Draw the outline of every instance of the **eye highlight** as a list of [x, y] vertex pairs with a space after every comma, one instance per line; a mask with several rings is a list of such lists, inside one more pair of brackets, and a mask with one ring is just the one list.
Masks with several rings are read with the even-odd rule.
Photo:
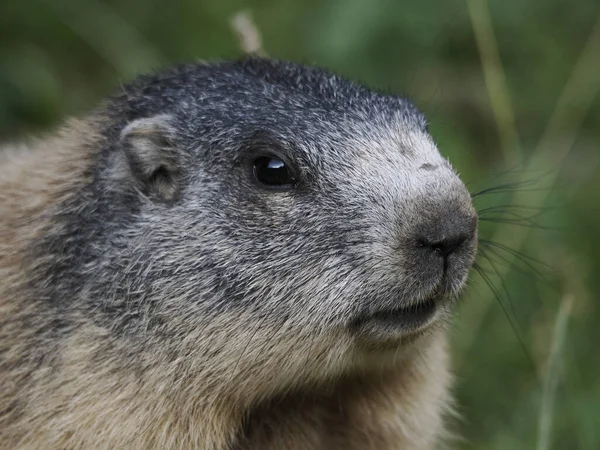
[[252, 171], [254, 178], [262, 185], [270, 189], [283, 190], [291, 189], [295, 186], [296, 181], [290, 169], [284, 161], [276, 157], [268, 156], [261, 156], [254, 159]]

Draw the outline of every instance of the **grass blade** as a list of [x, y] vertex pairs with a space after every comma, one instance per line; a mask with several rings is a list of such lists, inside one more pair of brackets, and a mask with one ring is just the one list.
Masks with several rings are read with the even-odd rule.
[[561, 356], [566, 338], [568, 322], [573, 302], [573, 295], [566, 295], [563, 299], [555, 321], [552, 340], [546, 373], [544, 379], [541, 401], [538, 429], [538, 439], [537, 450], [550, 450], [551, 444], [552, 421], [557, 387], [560, 377]]

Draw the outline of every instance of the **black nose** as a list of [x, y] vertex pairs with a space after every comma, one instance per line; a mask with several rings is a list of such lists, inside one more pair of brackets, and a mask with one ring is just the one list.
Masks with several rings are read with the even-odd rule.
[[417, 247], [430, 253], [438, 255], [446, 260], [451, 254], [460, 252], [463, 248], [471, 247], [476, 234], [477, 222], [476, 216], [460, 212], [456, 210], [450, 211], [442, 209], [421, 223], [416, 232], [416, 241]]
[[426, 238], [422, 237], [417, 240], [419, 248], [420, 247], [429, 249], [445, 258], [465, 244], [469, 239], [469, 235], [465, 233], [442, 238], [438, 240], [436, 239]]

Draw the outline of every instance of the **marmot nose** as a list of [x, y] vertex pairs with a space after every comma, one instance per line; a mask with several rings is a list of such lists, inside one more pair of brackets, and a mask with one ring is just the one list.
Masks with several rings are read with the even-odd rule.
[[469, 239], [469, 234], [463, 233], [440, 238], [442, 239], [436, 239], [421, 237], [416, 240], [419, 247], [428, 249], [445, 258], [465, 244]]
[[458, 252], [462, 249], [471, 245], [475, 237], [477, 225], [477, 218], [468, 214], [462, 214], [455, 211], [450, 214], [446, 214], [433, 218], [421, 224], [416, 234], [416, 242], [417, 246], [425, 251], [438, 255], [446, 259], [452, 254]]

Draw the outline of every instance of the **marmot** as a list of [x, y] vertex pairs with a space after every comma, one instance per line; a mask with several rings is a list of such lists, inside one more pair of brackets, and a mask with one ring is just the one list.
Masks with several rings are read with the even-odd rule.
[[429, 135], [425, 118], [406, 98], [372, 90], [323, 69], [268, 59], [248, 58], [234, 61], [184, 64], [139, 78], [81, 120], [72, 121], [57, 136], [2, 150], [0, 186], [0, 443], [1, 449], [432, 449], [444, 438], [444, 416], [450, 407], [445, 324], [476, 253], [477, 217], [467, 190]]

